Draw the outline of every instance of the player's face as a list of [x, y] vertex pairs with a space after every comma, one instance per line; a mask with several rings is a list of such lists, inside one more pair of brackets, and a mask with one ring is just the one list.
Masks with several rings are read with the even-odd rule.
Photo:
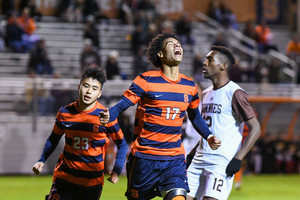
[[165, 64], [169, 66], [177, 66], [181, 63], [183, 55], [183, 50], [181, 45], [179, 41], [174, 38], [168, 38], [164, 40], [162, 52], [161, 50], [158, 54], [158, 55], [161, 59], [163, 64]]
[[220, 53], [216, 51], [211, 51], [207, 54], [206, 59], [203, 64], [203, 73], [205, 78], [211, 79], [216, 77], [220, 74], [221, 68], [223, 65], [218, 55]]
[[90, 109], [95, 105], [98, 98], [100, 98], [100, 97], [102, 93], [101, 88], [101, 84], [95, 79], [89, 78], [85, 78], [78, 87], [79, 93], [79, 99], [80, 107], [86, 109], [84, 110], [88, 110]]

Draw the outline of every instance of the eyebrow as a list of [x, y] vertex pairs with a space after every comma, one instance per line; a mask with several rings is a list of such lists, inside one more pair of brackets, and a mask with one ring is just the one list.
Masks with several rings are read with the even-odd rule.
[[[172, 44], [176, 43], [173, 41], [170, 41], [166, 42], [166, 43], [162, 50], [164, 50], [169, 43], [174, 43]], [[182, 44], [178, 41], [177, 42], [178, 44]]]

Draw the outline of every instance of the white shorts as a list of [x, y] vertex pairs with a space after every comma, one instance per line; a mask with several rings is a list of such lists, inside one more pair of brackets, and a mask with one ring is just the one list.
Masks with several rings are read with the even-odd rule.
[[220, 165], [204, 165], [196, 164], [192, 162], [187, 171], [188, 183], [190, 190], [188, 194], [190, 196], [197, 199], [201, 199], [204, 197], [212, 197], [219, 200], [226, 200], [231, 192], [234, 177], [227, 177], [225, 170], [226, 170], [226, 166]]

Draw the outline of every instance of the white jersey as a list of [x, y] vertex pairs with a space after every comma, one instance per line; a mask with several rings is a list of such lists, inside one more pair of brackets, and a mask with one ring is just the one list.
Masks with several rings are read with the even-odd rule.
[[[236, 112], [233, 105], [237, 101], [238, 108], [244, 107], [238, 103], [245, 101], [249, 104], [245, 106], [247, 111], [249, 106], [251, 107], [244, 91], [240, 86], [235, 83], [231, 81], [225, 85], [217, 90], [213, 90], [213, 86], [211, 86], [205, 90], [203, 92], [202, 100], [200, 104], [201, 110], [201, 114], [203, 118], [206, 122], [208, 126], [211, 131], [217, 138], [221, 140], [221, 146], [216, 150], [212, 150], [206, 140], [202, 138], [200, 140], [200, 144], [196, 150], [196, 154], [193, 160], [194, 164], [217, 164], [226, 165], [234, 156], [241, 147], [243, 128], [243, 121], [248, 120], [244, 113], [248, 111], [237, 113]], [[236, 95], [235, 93], [238, 89], [241, 95]], [[236, 96], [238, 96], [237, 99], [241, 99], [233, 102], [234, 97], [236, 100]]]

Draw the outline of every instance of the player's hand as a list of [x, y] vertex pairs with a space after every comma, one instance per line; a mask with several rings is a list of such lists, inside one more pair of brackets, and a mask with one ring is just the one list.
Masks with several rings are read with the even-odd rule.
[[100, 122], [103, 126], [104, 125], [108, 124], [110, 116], [108, 108], [107, 108], [103, 111], [99, 112], [99, 116]]
[[39, 174], [42, 170], [44, 166], [44, 162], [37, 162], [33, 167], [32, 169], [35, 174]]
[[227, 176], [231, 177], [232, 176], [240, 170], [241, 166], [241, 160], [239, 160], [235, 158], [233, 158], [229, 163], [226, 169], [226, 172]]
[[119, 177], [117, 173], [112, 171], [110, 174], [110, 177], [106, 179], [109, 181], [115, 184], [116, 183], [119, 181]]
[[213, 136], [209, 138], [208, 137], [207, 142], [208, 142], [210, 147], [211, 147], [211, 149], [215, 150], [219, 148], [221, 145], [221, 141], [215, 136]]

